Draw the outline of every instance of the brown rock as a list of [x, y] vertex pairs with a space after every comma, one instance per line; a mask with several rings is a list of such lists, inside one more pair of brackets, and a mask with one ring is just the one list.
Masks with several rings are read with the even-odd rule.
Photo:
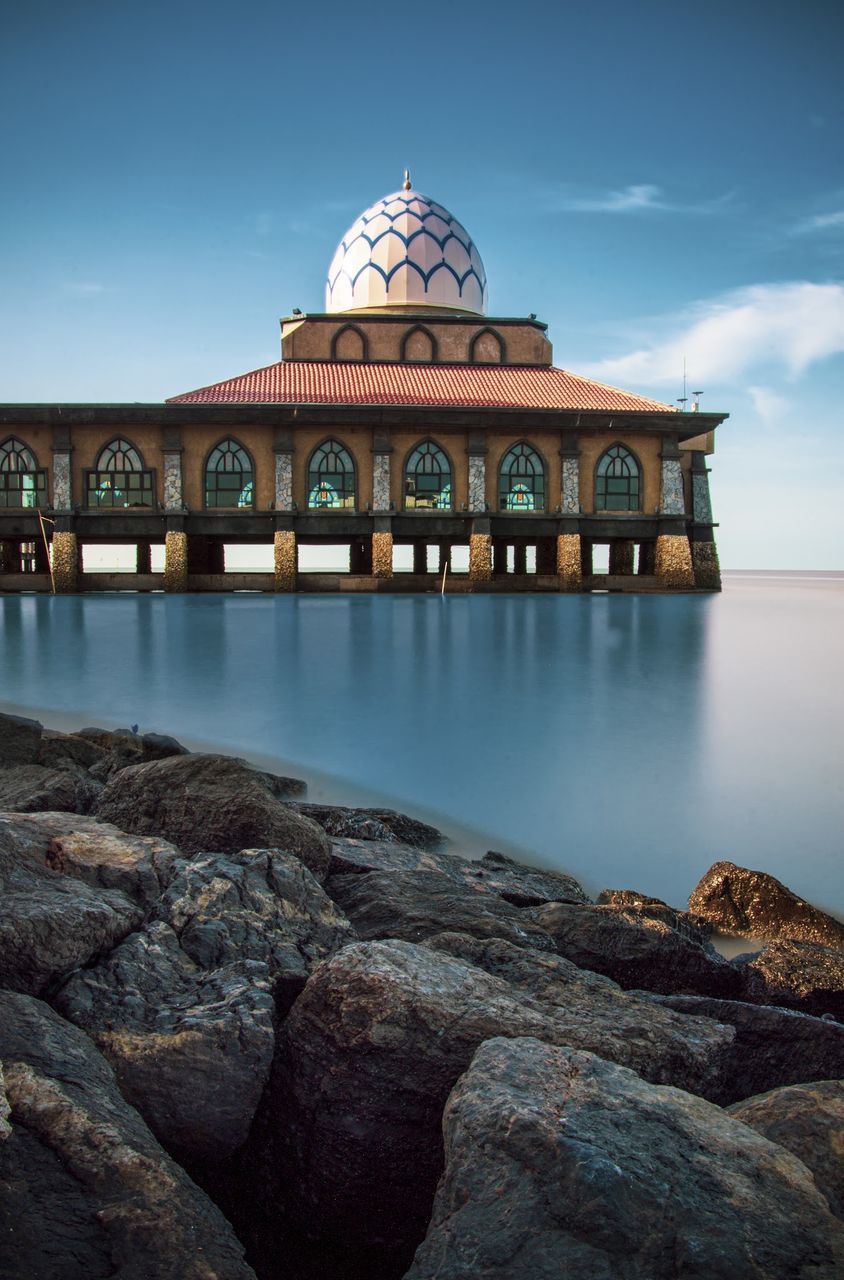
[[706, 948], [713, 929], [707, 920], [690, 912], [682, 912], [671, 907], [662, 900], [637, 893], [631, 890], [602, 890], [597, 897], [597, 904], [624, 907], [635, 911], [644, 917], [662, 921], [681, 935]]
[[781, 1088], [750, 1098], [729, 1108], [729, 1114], [769, 1140], [792, 1152], [811, 1172], [818, 1189], [826, 1198], [833, 1213], [844, 1219], [844, 1080], [835, 1079]]
[[770, 944], [757, 953], [737, 960], [735, 965], [752, 979], [752, 999], [767, 1003], [796, 1009], [819, 1016], [829, 1015], [844, 1021], [844, 954], [842, 950], [811, 943], [782, 941]]
[[87, 813], [96, 801], [100, 788], [94, 781], [86, 777], [82, 778], [64, 769], [46, 768], [37, 764], [14, 766], [0, 770], [0, 811], [11, 812], [32, 812], [48, 810], [58, 810]]
[[37, 763], [49, 768], [67, 770], [74, 772], [87, 770], [105, 757], [106, 753], [104, 748], [77, 735], [45, 730], [42, 735], [37, 759]]
[[707, 871], [689, 897], [689, 910], [703, 916], [724, 933], [751, 937], [816, 943], [831, 947], [844, 948], [844, 925], [800, 898], [775, 878], [765, 873], [746, 869], [725, 860], [715, 864]]
[[10, 766], [32, 764], [37, 761], [43, 727], [37, 720], [8, 714], [0, 713], [0, 770]]
[[430, 825], [392, 810], [377, 808], [353, 808], [341, 806], [330, 806], [297, 802], [292, 807], [317, 822], [329, 834], [336, 837], [397, 842], [420, 849], [434, 849], [444, 840], [442, 833]]
[[494, 1039], [481, 1046], [449, 1098], [444, 1117], [446, 1162], [426, 1240], [418, 1250], [406, 1280], [510, 1280], [514, 1277], [564, 1277], [568, 1280], [671, 1280], [692, 1276], [715, 1280], [788, 1280], [810, 1276], [832, 1280], [844, 1265], [844, 1232], [801, 1162], [704, 1101], [675, 1089], [651, 1086], [630, 1071], [591, 1055], [526, 1039]]

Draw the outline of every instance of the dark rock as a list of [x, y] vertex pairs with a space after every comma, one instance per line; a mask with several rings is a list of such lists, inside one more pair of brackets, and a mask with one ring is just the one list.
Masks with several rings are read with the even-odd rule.
[[503, 854], [489, 851], [477, 862], [469, 863], [465, 874], [473, 876], [479, 884], [519, 907], [528, 907], [556, 901], [576, 903], [589, 903], [590, 899], [576, 880], [563, 873], [525, 866]]
[[110, 730], [86, 728], [71, 736], [98, 749], [100, 757], [89, 766], [93, 777], [104, 782], [124, 768], [138, 764], [188, 754], [187, 749], [174, 738], [157, 734], [138, 734], [126, 729]]
[[36, 720], [9, 714], [0, 713], [0, 769], [8, 766], [32, 764], [37, 761], [43, 726]]
[[759, 938], [811, 942], [831, 947], [844, 948], [844, 924], [801, 899], [772, 876], [737, 866], [731, 862], [723, 861], [715, 864], [707, 871], [689, 897], [689, 909], [704, 917], [724, 933]]
[[69, 770], [75, 772], [87, 770], [102, 760], [107, 752], [100, 746], [77, 735], [45, 730], [42, 735], [38, 754], [37, 763], [49, 768]]
[[83, 881], [91, 886], [119, 890], [148, 910], [160, 897], [171, 876], [173, 865], [183, 855], [172, 844], [157, 837], [131, 835], [89, 816], [60, 812], [47, 812], [34, 814], [0, 815], [0, 847], [38, 864]]
[[5, 1141], [0, 1141], [0, 1206], [3, 1246], [0, 1274], [7, 1280], [104, 1280], [118, 1275], [122, 1280], [256, 1280], [243, 1259], [243, 1249], [217, 1208], [163, 1152], [135, 1110], [122, 1099], [110, 1069], [88, 1038], [39, 1001], [9, 992], [0, 993], [0, 1050], [10, 1111]]
[[142, 911], [121, 892], [114, 890], [96, 890], [82, 882], [41, 866], [16, 852], [7, 826], [0, 826], [0, 985], [31, 994], [38, 994], [49, 984], [79, 965], [88, 963], [107, 951], [139, 925], [143, 917]]
[[0, 811], [11, 812], [33, 812], [49, 810], [58, 810], [87, 813], [96, 802], [101, 788], [89, 777], [80, 777], [64, 769], [54, 769], [35, 764], [8, 767], [0, 772]]
[[831, 1079], [823, 1081], [781, 1088], [746, 1100], [729, 1108], [729, 1114], [773, 1142], [791, 1152], [808, 1167], [820, 1192], [825, 1196], [833, 1213], [840, 1218], [844, 1216], [844, 1080]]
[[797, 1009], [819, 1016], [830, 1015], [844, 1022], [844, 954], [842, 950], [811, 943], [781, 941], [770, 944], [757, 953], [737, 958], [734, 964], [759, 986], [753, 986], [753, 1000]]
[[[316, 969], [282, 1028], [271, 1080], [254, 1131], [256, 1195], [267, 1196], [266, 1212], [270, 1220], [281, 1212], [306, 1236], [356, 1257], [364, 1274], [380, 1274], [379, 1267], [389, 1262], [395, 1276], [410, 1263], [413, 1249], [423, 1236], [442, 1160], [440, 1117], [447, 1095], [479, 1044], [493, 1035], [533, 1035], [563, 1044], [573, 1035], [578, 1016], [533, 1000], [527, 991], [440, 952], [402, 942], [350, 944]], [[652, 1021], [653, 1070], [667, 1072], [685, 1048], [688, 1062], [679, 1069], [705, 1076], [709, 1062], [715, 1071], [722, 1046], [731, 1038], [730, 1030]], [[592, 1030], [602, 1045], [644, 1061], [647, 1009], [624, 1011], [607, 991], [600, 998], [611, 1022], [594, 1015]], [[623, 1044], [641, 1012], [638, 1041]], [[576, 996], [585, 1004], [584, 988]]]
[[503, 937], [517, 945], [551, 951], [554, 946], [549, 936], [518, 909], [492, 893], [480, 893], [460, 885], [452, 876], [436, 871], [400, 871], [330, 876], [327, 885], [328, 892], [347, 914], [359, 936], [366, 940], [396, 938], [417, 942], [444, 931], [463, 933], [482, 938]]
[[694, 996], [658, 996], [653, 998], [664, 1006], [688, 1015], [711, 1018], [717, 1023], [734, 1027], [737, 1034], [732, 1046], [726, 1049], [723, 1076], [723, 1094], [712, 1099], [724, 1105], [782, 1086], [825, 1079], [844, 1077], [844, 1026], [837, 1022], [824, 1020], [786, 1009]]
[[659, 899], [640, 894], [631, 890], [602, 890], [597, 897], [597, 904], [623, 907], [633, 910], [650, 919], [661, 920], [683, 936], [709, 949], [709, 940], [713, 932], [713, 926], [702, 917], [689, 912], [678, 911]]
[[135, 834], [160, 835], [188, 853], [207, 851], [228, 853], [251, 847], [279, 847], [297, 856], [321, 880], [329, 870], [330, 846], [325, 832], [309, 819], [291, 811], [272, 792], [264, 776], [241, 761], [217, 755], [188, 754], [126, 768], [108, 783], [97, 806], [97, 816]]
[[482, 1045], [448, 1100], [444, 1120], [447, 1165], [437, 1193], [430, 1229], [405, 1280], [459, 1280], [564, 1277], [568, 1280], [672, 1280], [695, 1277], [707, 1280], [787, 1280], [811, 1276], [832, 1280], [844, 1265], [844, 1232], [800, 1161], [703, 1100], [674, 1089], [651, 1086], [630, 1071], [591, 1055], [526, 1039], [494, 1040]]
[[435, 849], [445, 838], [440, 831], [426, 823], [389, 809], [375, 808], [357, 808], [297, 803], [292, 807], [314, 820], [333, 836], [363, 839], [393, 840], [420, 849]]
[[53, 1003], [63, 1015], [86, 1031], [114, 1069], [122, 1094], [138, 1109], [167, 1152], [201, 1178], [204, 1166], [220, 1164], [243, 1144], [269, 1074], [275, 1041], [275, 1014], [267, 965], [245, 958], [206, 972], [184, 952], [174, 931], [164, 922], [154, 922], [125, 941], [95, 967], [78, 970], [55, 995]]
[[365, 873], [371, 871], [439, 871], [459, 877], [460, 872], [451, 865], [461, 860], [449, 854], [427, 852], [392, 839], [382, 839], [351, 837], [332, 837], [330, 875], [349, 873]]
[[694, 993], [729, 998], [741, 997], [746, 990], [741, 971], [722, 959], [703, 941], [698, 940], [684, 923], [681, 931], [659, 915], [655, 917], [636, 907], [622, 906], [578, 906], [560, 903], [552, 903], [529, 912], [533, 920], [552, 936], [558, 952], [580, 967], [606, 974], [625, 988], [639, 988], [662, 993]]

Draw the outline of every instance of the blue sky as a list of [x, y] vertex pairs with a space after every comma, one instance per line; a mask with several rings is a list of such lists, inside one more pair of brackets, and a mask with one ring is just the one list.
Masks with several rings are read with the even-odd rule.
[[0, 6], [0, 97], [4, 190], [0, 213], [0, 401], [153, 401], [278, 359], [278, 317], [295, 308], [322, 310], [325, 270], [341, 235], [360, 210], [399, 185], [406, 164], [418, 188], [447, 205], [470, 230], [485, 261], [492, 314], [537, 314], [550, 325], [556, 364], [671, 401], [681, 395], [684, 357], [690, 389], [703, 388], [702, 407], [732, 414], [720, 434], [712, 478], [723, 563], [729, 567], [844, 568], [841, 486], [844, 347], [844, 186], [840, 60], [844, 7], [831, 1], [634, 2], [414, 5], [132, 0], [31, 1]]

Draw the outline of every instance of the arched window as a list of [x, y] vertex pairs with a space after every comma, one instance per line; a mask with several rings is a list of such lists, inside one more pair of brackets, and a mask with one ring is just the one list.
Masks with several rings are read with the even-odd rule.
[[38, 469], [36, 458], [29, 448], [18, 439], [10, 436], [0, 447], [0, 508], [34, 508], [46, 505], [46, 472]]
[[353, 325], [347, 324], [337, 331], [332, 339], [331, 356], [332, 360], [343, 361], [366, 361], [368, 353], [368, 345], [366, 336], [360, 329]]
[[471, 363], [494, 364], [502, 364], [504, 360], [504, 348], [502, 339], [496, 331], [487, 327], [477, 332], [473, 338], [470, 347], [470, 359]]
[[101, 449], [93, 469], [86, 472], [86, 495], [88, 508], [108, 508], [153, 505], [153, 476], [151, 471], [144, 468], [140, 454], [126, 439], [118, 437], [112, 440]]
[[614, 511], [612, 510], [633, 511], [641, 509], [640, 466], [631, 453], [621, 445], [614, 445], [604, 453], [598, 463], [596, 471], [596, 510]]
[[431, 332], [424, 325], [416, 325], [403, 336], [401, 347], [401, 361], [406, 362], [429, 363], [435, 361], [437, 349], [435, 340]]
[[337, 441], [329, 440], [315, 450], [310, 459], [307, 484], [308, 492], [307, 505], [309, 509], [355, 508], [355, 467], [350, 453]]
[[405, 509], [427, 509], [448, 510], [452, 509], [452, 478], [450, 462], [444, 452], [433, 442], [426, 441], [415, 448], [408, 457], [404, 472]]
[[545, 471], [543, 462], [538, 453], [527, 444], [519, 444], [512, 447], [503, 457], [499, 471], [500, 509], [509, 512], [541, 512], [545, 510]]
[[212, 451], [208, 458], [205, 469], [205, 508], [250, 508], [254, 506], [253, 487], [253, 469], [251, 459], [244, 449], [234, 440], [230, 438], [219, 443]]

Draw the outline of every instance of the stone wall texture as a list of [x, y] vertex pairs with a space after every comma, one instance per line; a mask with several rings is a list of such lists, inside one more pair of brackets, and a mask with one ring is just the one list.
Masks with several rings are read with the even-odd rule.
[[481, 583], [490, 581], [492, 576], [492, 539], [490, 534], [471, 534], [470, 539], [469, 564], [469, 578], [471, 582]]
[[581, 539], [579, 534], [562, 534], [557, 537], [557, 573], [561, 591], [577, 592], [582, 590], [581, 545]]
[[293, 455], [288, 452], [278, 452], [275, 456], [275, 475], [274, 502], [276, 511], [289, 512], [293, 511]]
[[290, 531], [276, 531], [274, 535], [274, 584], [276, 592], [286, 592], [295, 591], [296, 587], [297, 565], [297, 549], [295, 532]]
[[481, 512], [486, 510], [486, 460], [484, 455], [469, 454], [469, 509], [473, 512]]
[[165, 550], [164, 591], [169, 592], [183, 592], [187, 590], [188, 580], [187, 562], [188, 550], [188, 538], [186, 533], [180, 532], [168, 531], [165, 536]]
[[79, 553], [77, 535], [72, 532], [54, 532], [52, 542], [52, 568], [54, 588], [56, 594], [73, 593], [77, 590], [78, 580]]
[[375, 532], [372, 536], [372, 573], [377, 578], [391, 578], [393, 574], [393, 538], [391, 533], [383, 532]]
[[579, 487], [579, 459], [575, 457], [562, 457], [561, 506], [563, 514], [577, 514], [580, 508]]
[[634, 542], [627, 540], [620, 540], [616, 539], [610, 543], [608, 568], [610, 574], [625, 575], [633, 575], [634, 561]]
[[714, 541], [692, 542], [692, 557], [695, 585], [700, 588], [711, 590], [721, 590], [720, 568], [717, 548]]
[[663, 514], [685, 514], [685, 504], [682, 469], [680, 459], [663, 458], [661, 474], [661, 510]]
[[55, 452], [53, 456], [53, 467], [52, 484], [53, 488], [52, 505], [56, 511], [68, 511], [72, 509], [71, 457], [69, 452]]
[[387, 511], [390, 507], [390, 453], [375, 453], [373, 457], [373, 509], [377, 511]]
[[712, 523], [712, 512], [710, 495], [708, 471], [692, 471], [692, 500], [693, 518], [697, 523]]
[[181, 511], [183, 507], [182, 478], [181, 452], [175, 451], [164, 451], [164, 469], [163, 474], [165, 510], [171, 512]]
[[688, 537], [684, 535], [660, 535], [656, 541], [655, 571], [661, 586], [671, 589], [688, 589], [695, 585], [690, 546]]

